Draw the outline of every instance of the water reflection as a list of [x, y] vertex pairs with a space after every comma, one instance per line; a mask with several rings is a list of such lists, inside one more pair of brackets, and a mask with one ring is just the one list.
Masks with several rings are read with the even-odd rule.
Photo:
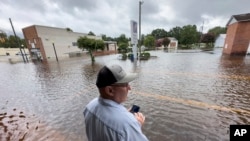
[[125, 106], [129, 107], [133, 104], [137, 104], [141, 106], [141, 110], [146, 116], [146, 122], [143, 130], [150, 140], [173, 140], [177, 141], [188, 140], [229, 140], [229, 124], [249, 124], [250, 116], [249, 106], [250, 92], [249, 83], [250, 85], [250, 57], [235, 57], [221, 56], [220, 50], [213, 53], [198, 52], [192, 53], [169, 53], [161, 51], [152, 51], [150, 55], [157, 56], [149, 60], [134, 63], [129, 60], [117, 60], [117, 55], [112, 55], [96, 57], [96, 62], [93, 66], [88, 58], [74, 58], [52, 62], [42, 63], [44, 62], [21, 64], [23, 63], [16, 64], [0, 63], [1, 72], [0, 77], [2, 81], [0, 84], [1, 89], [0, 98], [0, 140], [46, 140], [51, 141], [86, 140], [82, 112], [85, 105], [92, 99], [99, 95], [95, 86], [96, 74], [100, 68], [106, 64], [117, 63], [123, 66], [126, 71], [139, 73], [138, 78], [130, 84], [132, 88]]

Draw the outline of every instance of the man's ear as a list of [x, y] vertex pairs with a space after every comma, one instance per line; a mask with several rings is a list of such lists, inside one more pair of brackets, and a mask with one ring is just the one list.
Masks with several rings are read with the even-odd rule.
[[110, 96], [114, 96], [113, 92], [113, 88], [110, 86], [106, 86], [105, 89], [105, 93], [109, 95]]

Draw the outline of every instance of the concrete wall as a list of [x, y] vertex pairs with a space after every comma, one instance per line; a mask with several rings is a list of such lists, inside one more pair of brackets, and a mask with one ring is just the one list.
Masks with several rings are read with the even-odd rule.
[[[22, 55], [21, 54], [19, 55], [15, 55], [20, 52], [20, 49], [18, 48], [0, 48], [0, 62], [5, 62], [14, 63], [23, 62], [23, 58]], [[29, 53], [28, 49], [25, 49], [25, 52], [26, 54], [30, 54]], [[29, 60], [30, 60], [30, 56], [28, 55], [27, 55], [27, 59], [26, 56], [24, 58]], [[22, 52], [24, 53], [24, 51], [22, 48]], [[8, 53], [8, 56], [5, 54]]]
[[[6, 56], [6, 53], [10, 54], [8, 55], [11, 56], [16, 56], [16, 54], [20, 52], [20, 49], [18, 48], [0, 48], [0, 56]], [[25, 53], [27, 54], [28, 53], [29, 55], [28, 49], [25, 49]]]
[[[109, 44], [108, 47], [109, 51], [111, 51], [114, 50], [112, 51], [117, 50], [118, 46], [115, 44]], [[105, 50], [107, 50], [106, 47]]]

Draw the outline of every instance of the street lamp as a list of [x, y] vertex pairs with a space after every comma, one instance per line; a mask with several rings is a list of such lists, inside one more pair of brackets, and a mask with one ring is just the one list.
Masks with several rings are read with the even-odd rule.
[[57, 63], [58, 61], [58, 59], [55, 47], [54, 42], [52, 42], [53, 48], [54, 48], [54, 52], [56, 57]]
[[139, 0], [139, 52], [141, 55], [141, 6], [143, 3], [143, 1]]

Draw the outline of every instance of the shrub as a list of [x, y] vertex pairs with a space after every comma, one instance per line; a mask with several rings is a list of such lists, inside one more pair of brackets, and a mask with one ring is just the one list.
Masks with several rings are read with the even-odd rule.
[[121, 53], [127, 53], [127, 50], [128, 48], [126, 43], [120, 43], [118, 48], [118, 52]]
[[127, 58], [127, 54], [126, 53], [122, 53], [122, 60], [126, 60]]
[[148, 52], [143, 52], [142, 54], [141, 52], [140, 59], [146, 60], [150, 58], [150, 53]]
[[128, 54], [128, 58], [132, 58], [130, 57], [134, 54], [130, 53]]

